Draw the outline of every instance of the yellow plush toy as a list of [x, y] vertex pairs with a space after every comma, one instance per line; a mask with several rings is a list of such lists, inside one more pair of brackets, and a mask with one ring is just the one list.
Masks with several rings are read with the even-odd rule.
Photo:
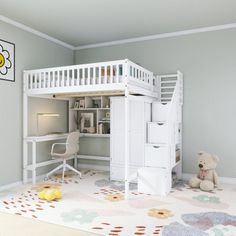
[[56, 188], [54, 189], [46, 189], [38, 193], [38, 197], [43, 200], [45, 200], [52, 201], [57, 199], [61, 199], [62, 195], [61, 191], [59, 191], [61, 190]]

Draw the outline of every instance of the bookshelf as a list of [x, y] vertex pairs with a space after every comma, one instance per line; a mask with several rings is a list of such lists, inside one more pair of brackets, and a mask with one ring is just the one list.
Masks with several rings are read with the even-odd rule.
[[75, 100], [71, 103], [73, 107], [70, 107], [70, 110], [74, 111], [74, 121], [76, 124], [77, 129], [79, 130], [82, 136], [95, 137], [109, 137], [110, 135], [110, 98], [107, 96], [95, 96], [91, 97], [78, 97], [73, 99]]

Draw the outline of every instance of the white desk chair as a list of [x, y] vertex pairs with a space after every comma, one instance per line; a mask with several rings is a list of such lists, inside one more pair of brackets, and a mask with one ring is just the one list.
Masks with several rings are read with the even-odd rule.
[[[67, 138], [66, 143], [54, 143], [52, 146], [51, 151], [51, 155], [53, 159], [62, 159], [63, 163], [51, 171], [46, 175], [48, 177], [60, 169], [64, 170], [62, 172], [62, 179], [64, 182], [64, 175], [66, 168], [67, 168], [75, 172], [81, 177], [81, 172], [77, 170], [71, 166], [67, 164], [66, 165], [66, 160], [71, 157], [71, 156], [76, 155], [79, 150], [79, 132], [71, 132], [73, 133], [69, 133]], [[55, 146], [59, 146], [57, 145], [64, 145], [65, 147], [65, 152], [61, 153], [55, 152], [54, 151]]]

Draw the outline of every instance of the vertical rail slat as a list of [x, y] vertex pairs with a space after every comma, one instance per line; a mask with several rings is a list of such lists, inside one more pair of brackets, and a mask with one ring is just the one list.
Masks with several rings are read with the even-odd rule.
[[42, 83], [41, 81], [42, 85], [41, 83], [42, 88], [44, 88], [44, 82], [45, 84], [44, 80], [45, 82], [45, 71], [43, 71], [42, 74]]
[[90, 71], [91, 68], [90, 67], [86, 70], [88, 70], [87, 77], [88, 77], [87, 80], [87, 84], [90, 85], [91, 84]]
[[55, 71], [52, 71], [52, 77], [51, 82], [52, 80], [51, 87], [56, 87], [54, 86], [55, 82]]
[[78, 80], [78, 71], [76, 67], [74, 70], [74, 86], [77, 86]]
[[111, 83], [113, 83], [113, 65], [110, 65], [110, 78], [108, 82]]
[[67, 68], [66, 73], [66, 79], [65, 77], [66, 81], [66, 86], [69, 86], [69, 70]]
[[40, 72], [39, 75], [39, 87], [41, 90], [42, 86], [42, 72]]
[[34, 83], [34, 87], [36, 90], [37, 86], [37, 74], [35, 73], [33, 73], [33, 77], [34, 81], [33, 79]]
[[93, 83], [95, 86], [96, 82], [96, 67], [93, 67]]
[[104, 84], [108, 83], [107, 82], [107, 74], [108, 66], [105, 66], [104, 69]]
[[82, 84], [80, 82], [80, 69], [77, 69], [77, 85], [78, 85]]
[[57, 73], [57, 78], [56, 87], [59, 87], [60, 81], [60, 73], [61, 75], [60, 70], [58, 70]]
[[62, 70], [62, 76], [61, 87], [64, 87], [65, 83], [65, 70]]
[[51, 84], [50, 80], [51, 82], [51, 72], [49, 70], [48, 75], [47, 87], [50, 88]]
[[29, 77], [29, 88], [32, 89], [33, 89], [33, 83], [32, 74], [30, 72]]
[[44, 79], [44, 88], [48, 87], [47, 86], [47, 72], [43, 73], [45, 74]]
[[119, 81], [119, 65], [116, 65], [116, 72], [115, 76], [116, 74], [115, 78], [115, 82], [118, 83]]
[[74, 69], [72, 69], [72, 71], [71, 78], [72, 76], [71, 81], [71, 86], [75, 86], [75, 77], [74, 79], [75, 72], [74, 74]]
[[82, 85], [85, 85], [85, 70], [86, 69], [82, 68]]
[[101, 84], [101, 66], [99, 66], [99, 71], [98, 80], [98, 84]]

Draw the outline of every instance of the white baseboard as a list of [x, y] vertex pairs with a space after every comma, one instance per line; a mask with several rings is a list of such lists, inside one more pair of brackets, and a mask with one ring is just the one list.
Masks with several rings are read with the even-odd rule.
[[1, 186], [0, 187], [0, 191], [6, 190], [12, 188], [17, 187], [23, 184], [23, 182], [22, 181], [18, 181], [18, 182], [13, 183]]
[[[12, 188], [17, 187], [21, 185], [23, 185], [23, 181], [19, 181], [17, 182], [1, 186], [0, 187], [0, 191], [1, 191]], [[46, 174], [42, 174], [44, 175], [40, 175], [36, 177], [36, 179], [37, 181], [42, 180], [45, 178]], [[29, 178], [26, 184], [28, 183], [32, 183], [32, 178]]]
[[[222, 183], [232, 184], [236, 184], [236, 178], [226, 177], [219, 177], [219, 182]], [[196, 174], [194, 175], [195, 174], [183, 173], [182, 175], [182, 179], [184, 180], [188, 180], [193, 177], [197, 175]]]
[[78, 166], [79, 170], [80, 168], [84, 169], [82, 168], [89, 169], [104, 171], [110, 171], [110, 166], [106, 166], [100, 165], [89, 164], [79, 163]]

